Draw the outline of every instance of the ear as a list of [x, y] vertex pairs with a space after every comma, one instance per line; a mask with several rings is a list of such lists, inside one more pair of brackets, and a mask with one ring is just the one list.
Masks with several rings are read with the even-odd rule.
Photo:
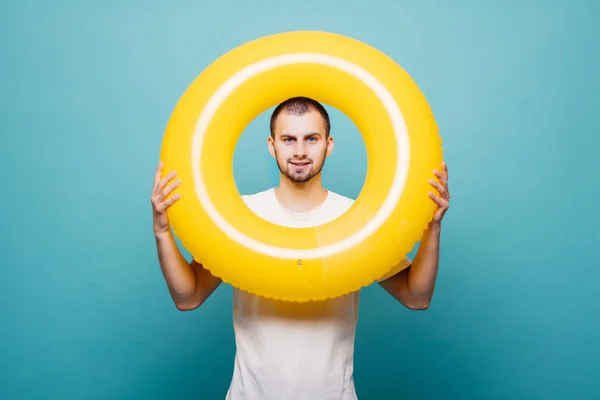
[[276, 158], [275, 154], [274, 143], [273, 137], [269, 135], [267, 142], [268, 142], [268, 148], [269, 152], [273, 158]]
[[327, 148], [326, 157], [328, 157], [332, 152], [334, 148], [334, 138], [331, 136], [329, 136], [327, 140]]

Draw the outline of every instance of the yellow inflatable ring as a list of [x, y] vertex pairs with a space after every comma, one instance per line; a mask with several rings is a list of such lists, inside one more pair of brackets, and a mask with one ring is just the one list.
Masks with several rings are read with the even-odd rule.
[[[181, 97], [168, 121], [161, 150], [165, 173], [174, 170], [182, 181], [178, 190], [182, 197], [167, 211], [175, 234], [198, 262], [225, 282], [248, 292], [270, 298], [298, 302], [333, 298], [359, 289], [392, 272], [420, 239], [436, 207], [428, 196], [433, 169], [440, 166], [442, 159], [441, 139], [429, 106], [419, 89], [407, 73], [385, 54], [359, 41], [333, 33], [302, 31], [272, 35], [243, 44], [220, 57], [199, 75]], [[287, 98], [296, 96], [308, 96], [338, 109], [353, 121], [363, 136], [368, 157], [367, 175], [361, 192], [350, 209], [334, 221], [314, 228], [289, 228], [272, 224], [254, 214], [243, 202], [233, 177], [233, 155], [238, 140], [246, 126], [258, 115]]]

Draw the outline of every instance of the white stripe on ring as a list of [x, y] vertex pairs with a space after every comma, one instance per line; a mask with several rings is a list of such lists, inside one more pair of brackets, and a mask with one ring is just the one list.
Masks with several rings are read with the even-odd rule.
[[[226, 81], [214, 94], [207, 103], [198, 120], [192, 146], [192, 159], [194, 163], [193, 174], [197, 195], [202, 205], [215, 224], [234, 241], [254, 251], [273, 257], [297, 260], [317, 259], [330, 256], [346, 250], [360, 243], [374, 233], [392, 213], [400, 198], [407, 178], [409, 162], [409, 137], [403, 116], [393, 96], [381, 82], [366, 70], [355, 64], [343, 59], [323, 54], [313, 53], [293, 53], [265, 59], [243, 68]], [[203, 181], [200, 160], [206, 130], [216, 111], [227, 97], [246, 81], [256, 75], [272, 69], [295, 63], [315, 63], [337, 68], [363, 81], [379, 98], [390, 116], [396, 137], [397, 152], [398, 156], [393, 184], [383, 204], [374, 217], [361, 229], [350, 236], [334, 243], [310, 249], [293, 249], [278, 247], [257, 241], [239, 231], [219, 214], [209, 197]]]

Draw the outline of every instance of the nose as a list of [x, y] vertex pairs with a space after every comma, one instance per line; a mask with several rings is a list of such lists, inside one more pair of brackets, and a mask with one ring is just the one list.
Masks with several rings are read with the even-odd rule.
[[304, 141], [298, 140], [300, 141], [296, 141], [293, 151], [296, 158], [302, 158], [306, 157], [307, 153], [307, 150], [306, 145]]

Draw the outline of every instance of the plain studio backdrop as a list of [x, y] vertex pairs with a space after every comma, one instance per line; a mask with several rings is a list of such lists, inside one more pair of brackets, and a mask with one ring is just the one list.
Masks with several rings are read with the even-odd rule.
[[[0, 399], [223, 399], [231, 378], [234, 353], [231, 288], [223, 285], [201, 309], [184, 313], [174, 308], [159, 269], [152, 229], [150, 195], [164, 128], [176, 102], [195, 77], [216, 58], [238, 45], [268, 34], [301, 29], [322, 30], [352, 36], [385, 52], [408, 71], [426, 95], [439, 124], [450, 173], [452, 205], [444, 221], [439, 279], [431, 308], [424, 312], [407, 311], [375, 284], [364, 290], [356, 342], [355, 377], [359, 399], [600, 399], [600, 304], [596, 293], [600, 282], [599, 229], [600, 65], [600, 7], [598, 1], [348, 1], [334, 0], [278, 1], [4, 1], [0, 5], [0, 151], [2, 187], [0, 305]], [[360, 134], [347, 116], [331, 108], [336, 148], [324, 171], [325, 186], [346, 196], [357, 197], [364, 181], [367, 157]], [[243, 133], [234, 157], [235, 178], [242, 195], [265, 189], [277, 183], [277, 167], [267, 151], [268, 113], [260, 114]]]

